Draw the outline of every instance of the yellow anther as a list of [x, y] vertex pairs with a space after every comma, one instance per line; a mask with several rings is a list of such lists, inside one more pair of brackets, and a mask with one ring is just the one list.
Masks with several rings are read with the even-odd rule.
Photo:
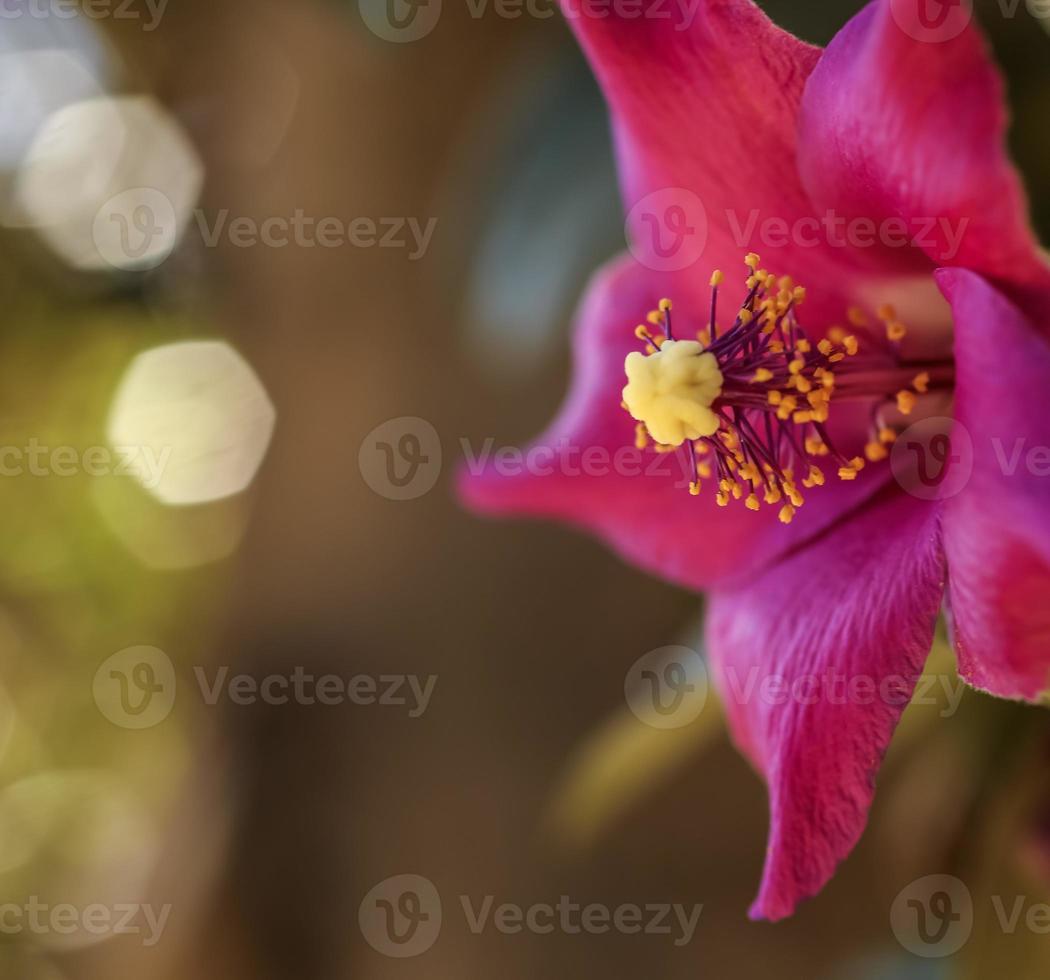
[[805, 361], [799, 357], [790, 362], [788, 366], [789, 372], [793, 375], [799, 375], [805, 366]]
[[651, 335], [647, 326], [643, 325], [638, 325], [634, 332], [636, 337], [641, 340], [651, 340]]
[[761, 480], [761, 473], [755, 464], [749, 462], [740, 468], [740, 477], [753, 483], [757, 482]]
[[754, 289], [758, 285], [759, 281], [756, 274], [747, 278], [745, 282], [747, 288], [750, 290]]
[[801, 305], [805, 302], [807, 294], [805, 287], [797, 286], [793, 289], [792, 298], [795, 305]]
[[849, 335], [844, 338], [842, 342], [848, 355], [853, 356], [857, 354], [859, 347], [858, 339], [854, 335]]
[[801, 374], [794, 377], [795, 387], [801, 393], [806, 394], [810, 393], [812, 389], [812, 384]]
[[728, 506], [729, 500], [729, 494], [720, 490], [716, 495], [716, 501], [719, 507], [724, 507]]
[[635, 431], [635, 447], [640, 450], [646, 448], [649, 443], [648, 433], [644, 423], [637, 423]]
[[779, 512], [779, 520], [785, 524], [790, 524], [795, 516], [795, 508], [789, 504], [785, 504]]
[[884, 427], [879, 430], [878, 436], [880, 441], [884, 444], [893, 444], [897, 438], [896, 432], [892, 429], [887, 427]]
[[705, 462], [701, 462], [697, 464], [697, 475], [703, 479], [711, 479], [712, 471], [710, 464]]
[[879, 441], [868, 441], [865, 447], [865, 455], [868, 460], [872, 462], [877, 462], [886, 459], [889, 454], [884, 444]]
[[886, 334], [889, 340], [896, 342], [903, 340], [906, 335], [907, 331], [904, 325], [898, 321], [891, 321], [886, 324]]
[[758, 511], [760, 508], [760, 501], [755, 493], [751, 493], [745, 500], [745, 504], [747, 508], [753, 511]]
[[697, 332], [697, 337], [699, 341], [705, 348], [711, 345], [711, 333], [710, 328], [705, 328]]
[[770, 370], [765, 368], [761, 368], [755, 371], [755, 373], [752, 380], [759, 383], [771, 381], [774, 376]]
[[869, 324], [868, 316], [862, 310], [854, 306], [847, 311], [847, 318], [852, 325], [859, 328], [867, 327]]
[[913, 392], [906, 390], [902, 390], [897, 393], [896, 400], [898, 410], [904, 415], [910, 415], [914, 408], [916, 403], [916, 397]]
[[743, 494], [743, 490], [739, 483], [733, 483], [731, 491], [733, 498], [738, 500], [742, 498]]
[[816, 436], [806, 436], [804, 443], [805, 449], [808, 455], [815, 456], [820, 456], [827, 455], [829, 451], [820, 438]]
[[689, 487], [689, 493], [693, 496], [699, 496], [701, 491], [701, 484], [698, 482], [692, 482]]
[[710, 281], [710, 287], [718, 287], [724, 280], [724, 276], [721, 270], [715, 270], [712, 274]]
[[764, 502], [771, 505], [778, 503], [782, 500], [782, 495], [781, 491], [777, 485], [773, 484], [774, 485], [767, 486], [764, 495]]
[[665, 313], [671, 311], [672, 307], [672, 301], [668, 298], [662, 298], [658, 304], [660, 311], [665, 312]]
[[648, 323], [654, 326], [662, 326], [664, 318], [662, 314], [658, 311], [650, 311], [647, 315]]
[[761, 262], [760, 256], [753, 252], [747, 254], [744, 260], [746, 266], [747, 266], [753, 270], [757, 270]]
[[793, 412], [792, 421], [796, 424], [803, 425], [808, 424], [813, 421], [814, 417], [812, 412], [807, 410]]
[[840, 326], [832, 326], [828, 332], [828, 339], [835, 344], [841, 344], [847, 335], [845, 329]]
[[877, 315], [880, 320], [886, 323], [897, 320], [897, 313], [894, 307], [889, 304], [884, 304], [879, 307], [877, 311]]
[[859, 457], [855, 457], [838, 469], [838, 476], [843, 480], [854, 480], [859, 472], [865, 466], [865, 461]]
[[930, 376], [928, 372], [924, 371], [915, 377], [912, 383], [914, 390], [919, 393], [926, 393], [928, 390], [930, 382]]
[[811, 465], [809, 469], [807, 477], [803, 481], [803, 487], [810, 488], [818, 486], [823, 486], [825, 482], [825, 477], [823, 471], [815, 465]]
[[785, 349], [783, 342], [776, 340], [768, 343], [768, 349], [771, 353], [782, 354], [784, 353]]
[[741, 324], [746, 326], [751, 323], [753, 319], [753, 315], [751, 311], [747, 309], [740, 310], [739, 319]]
[[783, 399], [782, 393], [778, 390], [773, 390], [768, 393], [767, 399], [770, 405], [775, 406], [779, 405]]
[[817, 349], [822, 355], [827, 356], [833, 352], [834, 347], [831, 341], [827, 339], [823, 339], [818, 342]]
[[810, 342], [804, 338], [800, 338], [796, 344], [796, 350], [800, 353], [809, 353], [812, 348]]

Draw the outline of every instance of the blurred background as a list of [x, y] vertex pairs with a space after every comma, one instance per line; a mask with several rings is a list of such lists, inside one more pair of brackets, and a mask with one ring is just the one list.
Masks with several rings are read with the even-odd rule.
[[[594, 542], [557, 527], [487, 523], [461, 512], [449, 486], [464, 445], [521, 445], [553, 415], [567, 384], [569, 317], [589, 271], [625, 246], [603, 103], [565, 24], [544, 4], [526, 12], [479, 0], [418, 9], [416, 38], [392, 32], [385, 0], [130, 0], [4, 0], [0, 14], [0, 514], [0, 976], [28, 980], [156, 978], [646, 977], [1044, 977], [1050, 962], [1050, 935], [998, 925], [990, 898], [1050, 902], [1050, 724], [1043, 713], [977, 697], [910, 708], [882, 776], [869, 832], [826, 892], [777, 927], [747, 922], [765, 847], [765, 790], [727, 741], [714, 693], [689, 722], [663, 729], [638, 718], [624, 692], [640, 656], [675, 643], [700, 652], [701, 602], [622, 565]], [[1050, 19], [991, 0], [980, 10], [1011, 88], [1014, 145], [1044, 241], [1050, 240]], [[703, 905], [690, 943], [665, 935], [473, 930], [459, 895], [476, 911], [486, 902]], [[955, 957], [916, 957], [893, 934], [889, 908], [908, 883], [935, 872], [958, 875], [974, 895], [974, 935]], [[390, 877], [418, 875], [441, 896], [442, 912], [422, 891], [421, 950], [379, 939], [365, 913], [368, 895], [414, 916]], [[770, 15], [806, 39], [825, 44], [860, 3], [766, 1]], [[382, 444], [432, 475], [418, 494], [367, 448]], [[930, 669], [951, 669], [942, 641]], [[407, 442], [405, 417], [428, 423]]]

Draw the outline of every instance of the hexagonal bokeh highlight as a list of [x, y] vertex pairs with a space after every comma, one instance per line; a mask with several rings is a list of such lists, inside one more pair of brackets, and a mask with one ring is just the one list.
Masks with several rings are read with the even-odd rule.
[[56, 254], [75, 268], [90, 270], [141, 270], [157, 266], [175, 249], [189, 223], [203, 183], [203, 167], [197, 152], [175, 119], [151, 97], [94, 97], [66, 105], [51, 114], [40, 127], [19, 169], [15, 184], [15, 205], [25, 224], [35, 228]]
[[168, 505], [193, 505], [219, 500], [242, 492], [252, 482], [268, 448], [276, 418], [274, 407], [256, 373], [234, 349], [223, 341], [191, 341], [156, 347], [137, 356], [126, 371], [111, 405], [107, 430], [108, 438], [140, 484], [156, 499]]

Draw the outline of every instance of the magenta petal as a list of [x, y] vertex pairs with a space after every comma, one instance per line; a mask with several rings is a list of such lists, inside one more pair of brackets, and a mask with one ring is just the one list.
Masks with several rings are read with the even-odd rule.
[[1046, 324], [1034, 324], [978, 275], [960, 270], [938, 272], [938, 280], [954, 310], [956, 326], [956, 420], [973, 442], [973, 473], [961, 492], [946, 502], [944, 521], [945, 545], [949, 566], [951, 622], [961, 675], [974, 686], [1002, 697], [1034, 700], [1050, 687], [1050, 490], [1050, 388], [1050, 347], [1037, 330]]
[[798, 902], [817, 893], [860, 838], [874, 791], [874, 776], [929, 651], [943, 592], [944, 574], [937, 505], [890, 493], [804, 550], [794, 553], [739, 590], [714, 594], [708, 616], [708, 637], [716, 679], [726, 705], [734, 739], [768, 781], [771, 817], [767, 858], [760, 892], [751, 910], [752, 917], [776, 920], [792, 914]]
[[1000, 79], [975, 24], [971, 23], [955, 37], [939, 41], [919, 40], [901, 26], [922, 0], [876, 0], [855, 17], [834, 39], [809, 79], [802, 105], [799, 160], [803, 181], [816, 205], [852, 219], [904, 219], [913, 233], [935, 219], [945, 223], [920, 236], [929, 241], [924, 250], [936, 264], [967, 267], [1013, 283], [1046, 282], [1047, 270], [1027, 221], [1027, 206], [1020, 181], [1006, 154], [1004, 136], [1007, 122]]
[[[696, 591], [747, 572], [818, 532], [865, 499], [887, 478], [888, 468], [870, 467], [853, 483], [830, 478], [827, 485], [807, 492], [808, 500], [789, 527], [779, 523], [775, 506], [753, 513], [738, 502], [719, 509], [710, 481], [700, 497], [692, 497], [686, 489], [691, 478], [681, 453], [661, 457], [634, 449], [634, 424], [621, 407], [625, 356], [640, 347], [632, 332], [640, 314], [657, 306], [666, 278], [641, 268], [625, 257], [599, 271], [590, 286], [580, 312], [574, 342], [574, 370], [571, 390], [554, 424], [524, 453], [523, 460], [466, 459], [460, 473], [460, 491], [467, 504], [479, 511], [560, 519], [595, 533], [632, 564]], [[675, 313], [678, 336], [693, 336], [699, 324]]]
[[[800, 244], [786, 230], [801, 219], [813, 220], [813, 209], [795, 168], [798, 111], [805, 82], [820, 52], [778, 28], [749, 0], [699, 0], [692, 19], [671, 3], [668, 18], [618, 16], [614, 9], [601, 17], [573, 13], [587, 4], [563, 3], [567, 18], [591, 61], [610, 108], [626, 206], [629, 210], [649, 195], [656, 217], [684, 191], [683, 206], [692, 223], [698, 198], [708, 233], [703, 258], [680, 272], [674, 298], [704, 303], [709, 271], [722, 268], [735, 295], [743, 256], [752, 249], [760, 253], [767, 268], [812, 286], [805, 321], [816, 330], [843, 319], [852, 294], [843, 278], [854, 259], [823, 244]], [[762, 232], [769, 220], [778, 223], [775, 235]], [[648, 245], [646, 236], [636, 236], [635, 247]]]

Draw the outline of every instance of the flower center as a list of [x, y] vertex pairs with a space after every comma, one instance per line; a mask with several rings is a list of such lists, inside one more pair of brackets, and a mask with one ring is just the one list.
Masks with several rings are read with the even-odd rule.
[[[798, 310], [805, 301], [805, 289], [759, 268], [760, 258], [752, 252], [744, 259], [749, 271], [746, 298], [730, 328], [720, 332], [716, 320], [721, 271], [713, 273], [710, 325], [693, 340], [676, 339], [672, 331], [672, 303], [664, 299], [635, 332], [645, 347], [626, 356], [623, 406], [637, 422], [637, 445], [643, 449], [652, 438], [659, 453], [686, 447], [697, 475], [689, 491], [698, 496], [704, 480], [717, 480], [716, 500], [723, 507], [736, 498], [755, 511], [763, 504], [780, 505], [779, 519], [788, 524], [804, 501], [801, 491], [825, 484], [825, 466], [831, 461], [840, 479], [852, 481], [867, 463], [884, 460], [897, 436], [900, 417], [911, 415], [920, 397], [936, 390], [950, 392], [954, 378], [951, 363], [908, 364], [899, 353], [906, 330], [890, 307], [878, 310], [884, 337], [871, 332], [869, 319], [858, 309], [848, 313], [854, 332], [833, 326], [819, 342], [812, 343], [799, 321]], [[826, 428], [832, 401], [863, 398], [874, 403], [864, 456], [845, 457], [836, 448]]]

